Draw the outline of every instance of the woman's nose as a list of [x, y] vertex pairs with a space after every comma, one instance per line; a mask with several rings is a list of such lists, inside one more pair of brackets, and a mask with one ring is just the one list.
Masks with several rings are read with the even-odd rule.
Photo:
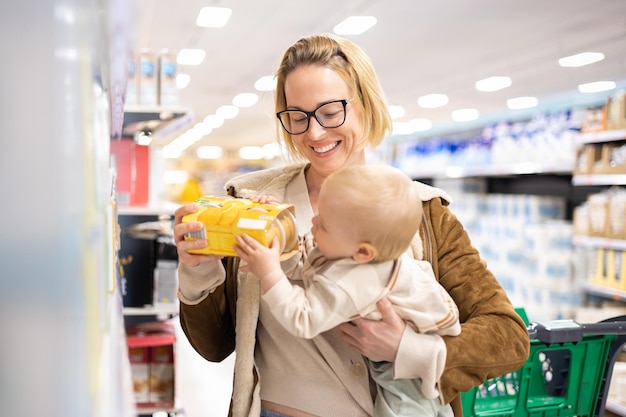
[[307, 134], [311, 139], [316, 140], [317, 140], [323, 136], [325, 132], [325, 128], [322, 126], [320, 124], [314, 117], [312, 117], [309, 124], [309, 129], [307, 130]]

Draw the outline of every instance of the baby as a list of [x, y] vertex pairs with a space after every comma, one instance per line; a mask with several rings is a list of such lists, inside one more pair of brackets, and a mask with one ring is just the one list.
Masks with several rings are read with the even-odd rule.
[[[430, 334], [434, 337], [459, 335], [458, 307], [435, 278], [430, 263], [413, 259], [406, 253], [420, 226], [422, 218], [422, 202], [410, 178], [397, 169], [384, 165], [359, 165], [342, 169], [329, 176], [322, 185], [318, 200], [318, 213], [313, 219], [311, 233], [303, 237], [303, 267], [293, 274], [300, 274], [305, 287], [294, 285], [281, 269], [279, 247], [277, 239], [267, 248], [248, 235], [238, 236], [235, 251], [246, 264], [242, 269], [259, 277], [263, 302], [267, 303], [272, 315], [286, 330], [299, 337], [311, 338], [340, 324], [361, 317], [381, 319], [375, 303], [386, 296], [401, 317], [418, 332]], [[419, 415], [452, 416], [451, 407], [443, 405], [437, 383], [438, 375], [429, 380], [394, 379], [393, 363], [369, 361], [370, 373], [379, 388], [375, 404], [375, 416]], [[441, 350], [434, 361], [445, 361], [445, 346], [440, 342]]]

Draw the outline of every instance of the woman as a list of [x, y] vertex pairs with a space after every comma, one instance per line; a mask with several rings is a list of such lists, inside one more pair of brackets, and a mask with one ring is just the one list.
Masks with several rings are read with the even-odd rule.
[[[179, 292], [181, 325], [192, 345], [206, 360], [219, 361], [236, 352], [231, 414], [235, 416], [372, 416], [374, 391], [362, 356], [375, 361], [394, 362], [395, 378], [436, 378], [445, 402], [451, 402], [455, 415], [462, 414], [459, 394], [487, 379], [519, 368], [527, 359], [529, 344], [526, 328], [514, 310], [505, 292], [483, 262], [460, 223], [448, 209], [446, 195], [439, 190], [423, 185], [420, 190], [424, 214], [423, 223], [412, 245], [412, 257], [431, 262], [436, 277], [458, 305], [462, 331], [458, 337], [435, 337], [419, 334], [406, 325], [384, 298], [378, 305], [383, 317], [381, 321], [358, 319], [309, 340], [294, 337], [282, 329], [261, 302], [258, 278], [239, 270], [239, 259], [189, 254], [188, 250], [207, 246], [204, 239], [184, 241], [184, 234], [200, 230], [199, 222], [182, 223], [182, 217], [196, 210], [195, 205], [186, 205], [176, 210], [174, 232], [179, 254]], [[226, 185], [229, 194], [243, 197], [266, 195], [295, 205], [299, 231], [310, 230], [312, 217], [317, 213], [317, 199], [321, 184], [327, 176], [343, 167], [365, 163], [365, 146], [377, 147], [392, 126], [381, 89], [369, 58], [351, 41], [327, 35], [315, 35], [300, 39], [285, 52], [278, 71], [275, 107], [282, 129], [282, 138], [291, 155], [300, 162], [286, 167], [248, 173], [229, 181]], [[440, 351], [443, 343], [446, 353], [444, 370], [434, 367], [433, 352]], [[209, 279], [217, 267], [226, 269], [226, 279], [215, 282]], [[283, 262], [286, 270], [300, 259], [292, 256]]]

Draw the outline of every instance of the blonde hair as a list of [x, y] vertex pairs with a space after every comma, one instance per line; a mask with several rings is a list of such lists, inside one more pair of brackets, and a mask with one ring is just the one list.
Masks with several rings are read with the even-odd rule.
[[337, 209], [335, 213], [345, 219], [346, 225], [359, 241], [371, 243], [377, 250], [376, 263], [396, 259], [407, 250], [414, 236], [418, 231], [422, 217], [422, 202], [411, 179], [400, 170], [386, 165], [357, 165], [341, 169], [328, 176], [321, 187], [326, 199], [330, 194], [335, 200]]
[[[328, 34], [304, 36], [287, 49], [276, 72], [275, 111], [279, 112], [287, 108], [285, 93], [285, 79], [293, 71], [299, 67], [307, 65], [315, 65], [329, 68], [336, 72], [348, 85], [355, 99], [352, 105], [356, 105], [361, 108], [363, 131], [361, 149], [367, 145], [374, 148], [380, 144], [387, 133], [391, 132], [392, 124], [383, 92], [370, 59], [361, 48], [349, 40]], [[277, 120], [277, 128], [282, 134], [282, 141], [293, 158], [304, 159], [296, 147], [290, 134], [281, 129]]]

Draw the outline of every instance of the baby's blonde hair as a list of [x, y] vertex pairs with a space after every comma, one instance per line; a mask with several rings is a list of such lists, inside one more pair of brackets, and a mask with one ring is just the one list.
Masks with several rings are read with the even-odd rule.
[[337, 209], [335, 213], [345, 219], [346, 225], [360, 242], [368, 242], [376, 248], [377, 254], [375, 261], [380, 262], [396, 259], [407, 250], [414, 236], [418, 231], [422, 217], [422, 202], [412, 180], [400, 170], [387, 165], [358, 165], [341, 169], [328, 177], [323, 184], [321, 198], [335, 198], [338, 203], [333, 205]]

